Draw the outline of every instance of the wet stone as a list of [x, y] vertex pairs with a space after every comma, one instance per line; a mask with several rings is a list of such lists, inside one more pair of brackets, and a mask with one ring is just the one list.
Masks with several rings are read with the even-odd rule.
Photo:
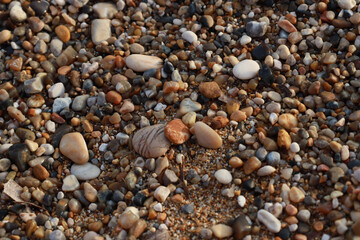
[[30, 159], [30, 152], [26, 145], [27, 144], [20, 143], [12, 145], [9, 149], [8, 152], [9, 159], [16, 164], [20, 171], [25, 171], [27, 168], [27, 163]]

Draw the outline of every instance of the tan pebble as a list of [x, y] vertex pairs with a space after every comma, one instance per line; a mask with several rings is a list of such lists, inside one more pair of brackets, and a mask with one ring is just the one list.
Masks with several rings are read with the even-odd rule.
[[206, 97], [211, 99], [213, 98], [217, 98], [221, 96], [222, 92], [219, 86], [216, 82], [212, 81], [214, 82], [203, 82], [199, 85], [199, 89], [200, 93], [204, 95]]
[[297, 118], [293, 115], [289, 113], [286, 113], [279, 116], [278, 122], [280, 125], [288, 130], [292, 130], [290, 129], [297, 127], [298, 123], [298, 122]]
[[287, 131], [284, 129], [280, 129], [278, 133], [277, 143], [280, 148], [284, 148], [288, 150], [290, 149], [291, 142], [291, 138]]
[[78, 164], [83, 164], [88, 161], [89, 157], [89, 155], [86, 143], [83, 137], [80, 133], [76, 132], [72, 132], [74, 133], [69, 133], [64, 135], [61, 140], [59, 146], [61, 153], [70, 159], [74, 162]]
[[293, 187], [290, 189], [289, 196], [290, 200], [295, 203], [299, 203], [303, 201], [305, 197], [304, 193], [298, 188], [297, 187]]
[[210, 127], [204, 123], [202, 122], [196, 122], [194, 126], [194, 133], [197, 139], [199, 145], [208, 148], [216, 149], [221, 147], [222, 145], [222, 140], [220, 136]]
[[70, 30], [64, 25], [60, 25], [56, 27], [55, 30], [56, 35], [60, 38], [59, 39], [65, 43], [69, 41], [71, 37]]
[[256, 157], [252, 157], [248, 159], [245, 163], [243, 167], [244, 171], [245, 174], [248, 175], [255, 171], [261, 167], [261, 161]]

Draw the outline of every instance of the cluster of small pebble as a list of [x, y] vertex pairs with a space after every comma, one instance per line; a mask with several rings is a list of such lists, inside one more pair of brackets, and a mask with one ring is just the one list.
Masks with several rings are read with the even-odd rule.
[[341, 240], [360, 239], [360, 18], [360, 0], [235, 0], [231, 1], [219, 0], [110, 0], [106, 1], [72, 0], [0, 0], [0, 238], [13, 240], [38, 239], [60, 240], [71, 239], [98, 240], [110, 239], [123, 240], [212, 239]]

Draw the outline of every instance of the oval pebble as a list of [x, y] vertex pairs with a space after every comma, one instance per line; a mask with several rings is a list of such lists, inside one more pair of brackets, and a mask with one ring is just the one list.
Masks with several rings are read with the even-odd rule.
[[260, 69], [260, 67], [258, 63], [256, 61], [252, 60], [244, 60], [238, 63], [237, 63], [233, 69], [233, 73], [235, 76], [236, 77], [242, 80], [248, 80], [255, 77], [258, 73]]
[[231, 174], [228, 170], [225, 169], [221, 169], [215, 172], [215, 177], [219, 183], [223, 184], [227, 184], [231, 183], [232, 179], [232, 175]]
[[274, 215], [267, 211], [263, 209], [262, 209], [257, 212], [257, 219], [266, 226], [268, 230], [274, 233], [276, 233], [280, 232], [281, 228], [281, 223]]

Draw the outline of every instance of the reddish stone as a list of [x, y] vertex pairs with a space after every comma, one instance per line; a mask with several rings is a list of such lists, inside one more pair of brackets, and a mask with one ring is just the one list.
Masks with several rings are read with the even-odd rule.
[[114, 91], [110, 91], [106, 94], [106, 98], [107, 102], [112, 103], [112, 104], [117, 105], [121, 103], [122, 99], [121, 95], [118, 92]]
[[11, 59], [7, 61], [7, 63], [10, 69], [16, 71], [20, 71], [22, 68], [23, 63], [23, 59], [20, 57], [12, 59]]
[[283, 29], [284, 30], [289, 33], [296, 32], [297, 30], [294, 25], [287, 20], [282, 20], [278, 22], [279, 27]]
[[217, 98], [221, 96], [222, 92], [218, 84], [214, 81], [212, 82], [202, 82], [199, 86], [199, 91], [206, 97], [211, 99], [213, 98]]
[[65, 121], [60, 115], [56, 113], [52, 113], [51, 116], [51, 118], [54, 122], [62, 124], [66, 122]]
[[163, 88], [163, 93], [166, 94], [173, 92], [177, 92], [179, 89], [179, 83], [174, 81], [168, 81], [164, 83]]
[[211, 122], [211, 127], [215, 129], [219, 129], [224, 127], [229, 123], [229, 119], [225, 118], [227, 117], [220, 116], [216, 116], [218, 117], [213, 118]]
[[40, 164], [37, 165], [32, 168], [32, 169], [34, 177], [42, 181], [48, 178], [50, 175], [46, 168], [44, 167]]
[[191, 134], [190, 133], [189, 128], [179, 119], [175, 119], [171, 121], [165, 126], [164, 133], [167, 139], [171, 142], [177, 144], [181, 144], [185, 142], [189, 139]]

